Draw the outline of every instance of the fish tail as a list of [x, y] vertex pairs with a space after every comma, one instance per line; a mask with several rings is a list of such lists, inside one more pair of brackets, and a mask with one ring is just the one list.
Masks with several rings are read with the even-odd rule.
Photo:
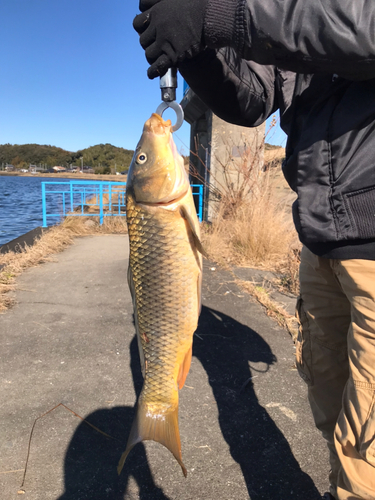
[[178, 423], [178, 406], [168, 412], [161, 415], [151, 414], [145, 404], [140, 401], [138, 403], [136, 416], [133, 422], [126, 448], [120, 459], [117, 469], [118, 474], [120, 474], [124, 465], [126, 458], [133, 447], [139, 442], [147, 440], [152, 440], [162, 444], [172, 453], [179, 464], [185, 477], [187, 477], [187, 471], [182, 461], [181, 446]]

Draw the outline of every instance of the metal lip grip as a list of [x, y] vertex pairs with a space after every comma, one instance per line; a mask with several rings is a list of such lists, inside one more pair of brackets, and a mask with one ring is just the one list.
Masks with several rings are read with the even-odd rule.
[[177, 68], [170, 68], [164, 76], [160, 78], [160, 85], [162, 100], [163, 101], [156, 110], [156, 113], [162, 116], [163, 112], [168, 108], [170, 108], [174, 110], [176, 114], [176, 123], [172, 127], [173, 132], [177, 131], [182, 125], [184, 120], [184, 113], [182, 108], [179, 103], [176, 102], [177, 74]]

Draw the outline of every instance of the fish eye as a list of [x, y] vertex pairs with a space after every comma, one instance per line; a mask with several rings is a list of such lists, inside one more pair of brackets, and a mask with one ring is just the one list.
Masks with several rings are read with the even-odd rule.
[[141, 152], [142, 153], [139, 153], [136, 159], [136, 162], [139, 164], [144, 164], [147, 160], [147, 155], [145, 153]]

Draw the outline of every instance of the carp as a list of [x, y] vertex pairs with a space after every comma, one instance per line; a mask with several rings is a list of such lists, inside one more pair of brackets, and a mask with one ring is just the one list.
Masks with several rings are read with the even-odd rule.
[[178, 153], [172, 137], [171, 120], [165, 121], [158, 114], [152, 114], [151, 118], [146, 122], [129, 169], [126, 192], [128, 234], [130, 247], [128, 282], [133, 301], [135, 324], [144, 381], [126, 448], [117, 467], [119, 475], [130, 451], [138, 443], [145, 440], [153, 440], [162, 444], [173, 453], [186, 478], [187, 472], [182, 460], [178, 418], [178, 392], [183, 386], [191, 364], [193, 335], [197, 327], [201, 306], [202, 256], [204, 251], [200, 242], [200, 231], [191, 189], [182, 157]]

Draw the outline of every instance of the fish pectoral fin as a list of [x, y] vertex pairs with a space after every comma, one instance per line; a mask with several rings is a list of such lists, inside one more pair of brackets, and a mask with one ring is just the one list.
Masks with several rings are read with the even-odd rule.
[[190, 214], [186, 208], [183, 204], [180, 208], [180, 212], [182, 217], [187, 221], [193, 237], [194, 244], [196, 248], [204, 257], [208, 259], [208, 255], [206, 251], [205, 251], [199, 238], [196, 232], [193, 221]]
[[185, 383], [187, 375], [190, 369], [191, 362], [192, 356], [192, 344], [186, 353], [183, 361], [181, 365], [180, 366], [179, 374], [177, 382], [178, 382], [178, 386], [180, 390], [182, 389]]
[[156, 415], [149, 411], [145, 403], [139, 402], [137, 406], [137, 413], [133, 422], [126, 449], [120, 459], [117, 469], [119, 476], [129, 453], [137, 443], [147, 440], [152, 440], [162, 444], [172, 453], [179, 464], [185, 477], [187, 477], [187, 471], [182, 461], [181, 446], [178, 423], [178, 405], [172, 410], [162, 415]]

